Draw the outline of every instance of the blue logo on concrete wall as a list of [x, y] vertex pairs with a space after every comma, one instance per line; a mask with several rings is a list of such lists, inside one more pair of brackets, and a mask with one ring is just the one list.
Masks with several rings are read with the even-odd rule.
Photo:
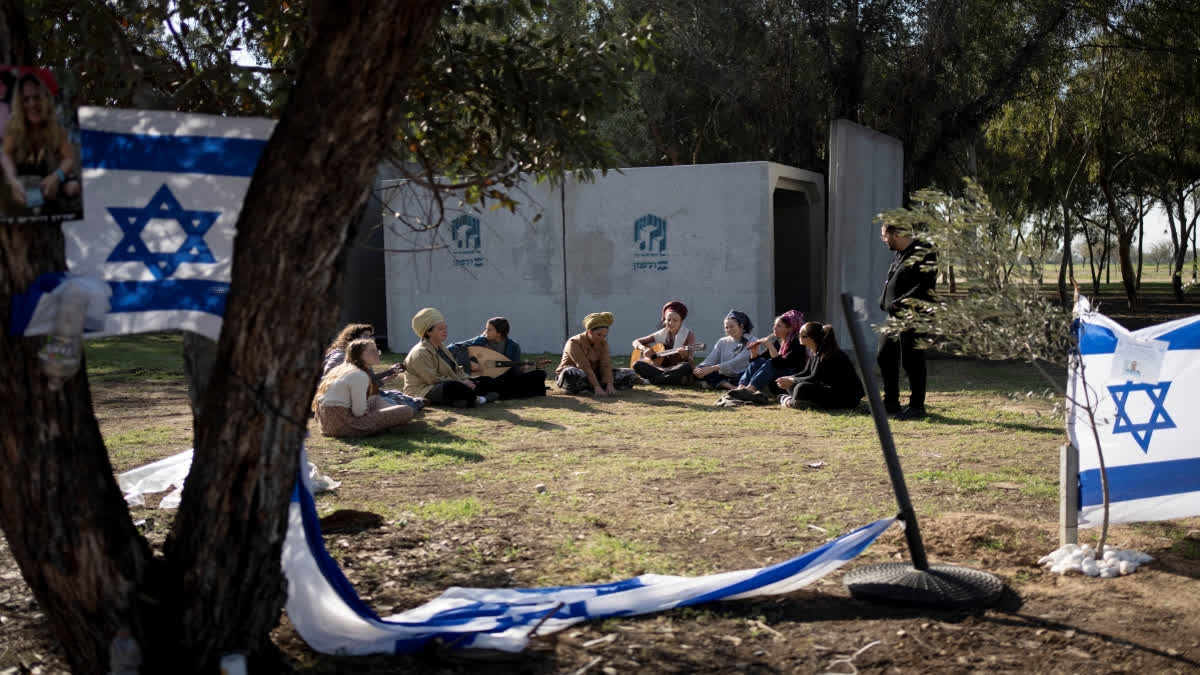
[[471, 215], [464, 214], [454, 219], [451, 223], [451, 252], [455, 266], [467, 266], [482, 267], [484, 260], [482, 253], [481, 228], [479, 219]]
[[633, 266], [634, 270], [649, 269], [664, 270], [668, 268], [667, 249], [667, 220], [652, 214], [647, 214], [637, 219], [634, 224], [634, 261]]

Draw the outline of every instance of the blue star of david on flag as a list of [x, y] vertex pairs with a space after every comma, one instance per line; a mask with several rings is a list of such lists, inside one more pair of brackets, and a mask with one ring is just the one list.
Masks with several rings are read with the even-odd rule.
[[[1176, 428], [1176, 425], [1164, 408], [1164, 401], [1172, 382], [1161, 382], [1156, 385], [1152, 384], [1128, 382], [1122, 385], [1108, 385], [1108, 389], [1112, 394], [1117, 408], [1117, 418], [1112, 431], [1114, 435], [1120, 433], [1130, 433], [1144, 453], [1148, 453], [1153, 431]], [[1145, 392], [1154, 407], [1146, 423], [1134, 424], [1125, 408], [1130, 396], [1133, 392]]]
[[[123, 232], [123, 236], [106, 260], [110, 262], [143, 262], [157, 280], [169, 278], [182, 263], [216, 263], [215, 259], [203, 237], [221, 215], [219, 211], [186, 210], [164, 183], [143, 208], [111, 207], [106, 208]], [[142, 238], [142, 231], [152, 219], [175, 220], [187, 236], [175, 252], [152, 252]]]

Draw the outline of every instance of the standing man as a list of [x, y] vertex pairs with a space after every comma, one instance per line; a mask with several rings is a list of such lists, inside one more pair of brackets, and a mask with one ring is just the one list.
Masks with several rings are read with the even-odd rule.
[[[879, 307], [891, 316], [896, 316], [907, 304], [910, 299], [931, 301], [937, 278], [936, 254], [928, 243], [917, 240], [906, 226], [885, 223], [881, 228], [881, 239], [895, 255], [889, 269]], [[906, 330], [897, 337], [882, 337], [877, 357], [884, 385], [884, 405], [887, 412], [902, 420], [923, 418], [926, 414], [925, 401], [927, 374], [924, 350], [916, 347], [917, 334], [912, 330]], [[899, 368], [902, 363], [909, 381], [911, 393], [908, 407], [901, 409], [899, 391]]]

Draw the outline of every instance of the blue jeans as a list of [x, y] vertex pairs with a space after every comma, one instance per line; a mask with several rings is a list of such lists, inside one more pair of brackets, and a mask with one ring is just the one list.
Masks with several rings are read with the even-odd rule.
[[728, 382], [736, 386], [739, 380], [739, 376], [728, 376], [721, 374], [718, 370], [703, 377], [702, 379], [714, 388], [724, 382]]
[[774, 384], [776, 379], [783, 376], [794, 374], [795, 370], [787, 368], [777, 370], [774, 366], [771, 359], [763, 357], [751, 361], [749, 368], [743, 374], [739, 382], [741, 386], [752, 386], [758, 391], [764, 393], [777, 393], [781, 391]]

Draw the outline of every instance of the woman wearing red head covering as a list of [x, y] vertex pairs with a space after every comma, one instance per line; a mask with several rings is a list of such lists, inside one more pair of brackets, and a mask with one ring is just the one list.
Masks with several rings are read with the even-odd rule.
[[634, 349], [642, 352], [643, 357], [633, 364], [633, 368], [639, 375], [653, 384], [691, 384], [693, 367], [692, 352], [687, 350], [676, 352], [660, 359], [657, 364], [653, 359], [657, 353], [653, 349], [654, 345], [661, 345], [663, 350], [672, 350], [691, 346], [696, 343], [694, 332], [682, 325], [688, 314], [687, 306], [679, 300], [672, 300], [663, 306], [661, 314], [663, 328], [654, 333], [638, 339], [631, 343]]

